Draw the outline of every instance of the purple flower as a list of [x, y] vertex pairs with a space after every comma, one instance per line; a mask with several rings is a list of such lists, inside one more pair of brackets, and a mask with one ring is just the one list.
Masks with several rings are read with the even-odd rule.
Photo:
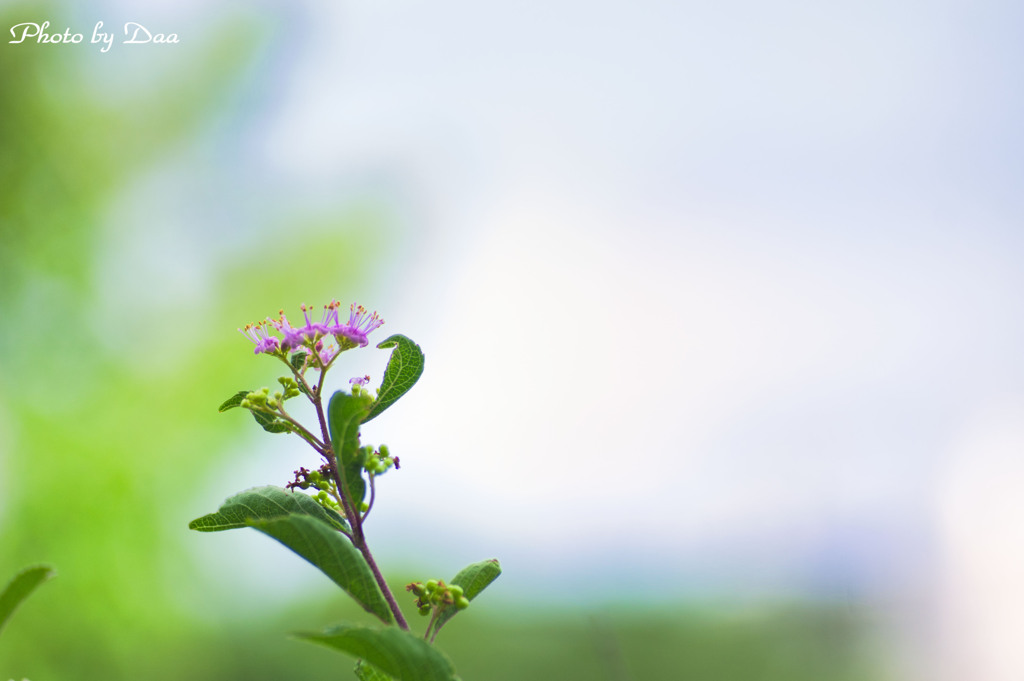
[[258, 322], [254, 324], [248, 324], [242, 329], [237, 329], [256, 344], [254, 354], [267, 353], [274, 353], [279, 349], [280, 345], [279, 339], [269, 334], [266, 328], [267, 322]]
[[275, 320], [268, 319], [269, 324], [273, 325], [276, 330], [285, 337], [281, 345], [285, 351], [290, 351], [302, 345], [303, 340], [302, 329], [297, 329], [291, 326], [286, 317], [283, 310], [279, 310], [279, 319]]
[[354, 377], [349, 380], [349, 383], [357, 385], [362, 386], [366, 385], [370, 379], [369, 375], [365, 375], [361, 377]]
[[284, 346], [287, 351], [315, 342], [324, 336], [333, 333], [335, 329], [339, 327], [338, 312], [340, 305], [338, 301], [334, 300], [329, 304], [324, 306], [324, 312], [320, 322], [314, 322], [309, 316], [314, 307], [303, 304], [300, 306], [304, 316], [305, 325], [297, 328], [291, 326], [281, 310], [279, 320], [271, 320], [272, 324], [284, 335]]
[[338, 349], [332, 345], [325, 347], [322, 341], [319, 341], [315, 344], [314, 348], [318, 354], [321, 365], [326, 367], [334, 358], [338, 353]]
[[350, 316], [347, 324], [340, 324], [329, 330], [334, 334], [342, 347], [356, 345], [364, 348], [368, 343], [367, 335], [385, 323], [375, 311], [370, 315], [363, 306], [352, 304], [350, 308]]

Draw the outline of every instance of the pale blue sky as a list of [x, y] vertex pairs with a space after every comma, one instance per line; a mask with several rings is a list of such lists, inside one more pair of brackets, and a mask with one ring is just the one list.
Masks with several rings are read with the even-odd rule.
[[[212, 168], [255, 190], [235, 198], [258, 234], [260, 214], [283, 196], [306, 207], [369, 196], [385, 201], [408, 239], [382, 272], [402, 275], [363, 302], [424, 345], [428, 373], [399, 410], [365, 429], [368, 440], [384, 439], [405, 464], [385, 485], [373, 528], [386, 559], [412, 558], [440, 570], [494, 554], [504, 558], [508, 588], [546, 583], [582, 596], [639, 566], [651, 592], [861, 595], [960, 593], [994, 560], [1024, 561], [1018, 552], [994, 553], [940, 589], [962, 517], [951, 499], [984, 498], [986, 482], [956, 488], [986, 451], [1012, 450], [1024, 384], [1022, 292], [1022, 9], [1002, 2], [783, 3], [416, 2], [261, 4], [244, 12], [262, 17], [274, 38], [245, 83], [227, 97], [231, 114], [209, 132]], [[183, 10], [155, 6], [151, 21], [179, 27], [184, 38], [210, 34], [207, 16], [232, 17], [241, 4], [191, 4]], [[179, 159], [141, 184], [148, 208], [188, 189], [188, 162]], [[437, 553], [418, 538], [437, 512], [454, 529]], [[1000, 477], [1024, 476], [1021, 467], [1007, 464]], [[126, 5], [111, 2], [103, 12], [127, 14]], [[579, 580], [578, 561], [593, 561]]]

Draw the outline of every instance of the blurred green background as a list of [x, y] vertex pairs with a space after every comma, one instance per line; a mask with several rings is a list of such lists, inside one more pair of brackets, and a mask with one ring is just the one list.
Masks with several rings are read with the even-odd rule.
[[[363, 300], [402, 286], [400, 268], [411, 234], [401, 230], [386, 202], [356, 196], [312, 207], [239, 169], [249, 161], [233, 126], [255, 125], [239, 111], [256, 110], [282, 95], [255, 75], [288, 61], [278, 53], [283, 29], [273, 12], [231, 11], [161, 65], [160, 87], [151, 87], [127, 58], [99, 67], [95, 52], [34, 45], [4, 45], [0, 67], [0, 517], [0, 580], [30, 563], [51, 563], [59, 573], [25, 604], [0, 637], [0, 676], [42, 679], [349, 679], [351, 660], [286, 638], [286, 632], [365, 618], [332, 593], [330, 585], [311, 568], [301, 573], [313, 586], [265, 603], [256, 587], [244, 605], [218, 593], [219, 585], [249, 572], [275, 569], [272, 560], [218, 558], [216, 579], [190, 546], [226, 539], [187, 532], [187, 521], [217, 507], [225, 493], [260, 483], [285, 483], [290, 466], [282, 466], [279, 480], [251, 479], [240, 462], [257, 436], [249, 419], [218, 415], [215, 405], [240, 387], [268, 384], [271, 379], [234, 328], [300, 302]], [[852, 680], [886, 678], [868, 612], [852, 601], [797, 598], [722, 607], [680, 599], [630, 605], [626, 578], [589, 602], [551, 602], [543, 594], [490, 592], [446, 630], [439, 642], [467, 681], [515, 679], [665, 679]], [[59, 28], [85, 15], [55, 6], [5, 6], [2, 26], [46, 16]], [[420, 565], [386, 564], [385, 572], [420, 579]], [[166, 167], [192, 180], [187, 186], [161, 184]], [[147, 212], [146, 197], [163, 188], [172, 195]], [[268, 557], [285, 550], [260, 537]], [[269, 460], [258, 446], [250, 455]]]

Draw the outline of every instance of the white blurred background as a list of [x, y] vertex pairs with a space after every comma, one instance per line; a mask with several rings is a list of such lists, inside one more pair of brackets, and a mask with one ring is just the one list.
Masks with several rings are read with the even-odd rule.
[[[402, 2], [155, 6], [138, 15], [197, 41], [214, 17], [259, 16], [273, 38], [251, 77], [260, 96], [237, 97], [236, 123], [212, 131], [234, 155], [210, 163], [235, 166], [254, 188], [252, 218], [281, 194], [307, 206], [372, 197], [388, 205], [401, 242], [363, 290], [325, 293], [378, 309], [389, 323], [379, 333], [404, 332], [423, 345], [428, 367], [419, 387], [363, 433], [368, 442], [387, 442], [404, 466], [383, 480], [372, 524], [381, 555], [439, 570], [493, 555], [503, 558], [507, 592], [528, 588], [558, 599], [600, 598], [627, 582], [652, 602], [668, 596], [731, 602], [792, 596], [877, 604], [881, 629], [900, 645], [900, 674], [911, 679], [1020, 679], [1024, 674], [1024, 531], [1024, 375], [1022, 314], [1022, 6], [999, 2], [804, 3], [588, 3], [558, 0], [541, 3]], [[173, 162], [159, 172], [160, 197], [141, 190], [137, 202], [156, 214], [198, 180], [176, 175]], [[173, 239], [208, 240], [208, 224]], [[279, 476], [284, 467], [269, 455], [259, 465]]]

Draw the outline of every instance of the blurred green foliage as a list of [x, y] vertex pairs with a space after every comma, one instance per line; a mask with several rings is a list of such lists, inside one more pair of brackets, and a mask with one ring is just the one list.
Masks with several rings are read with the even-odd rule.
[[[200, 270], [210, 287], [199, 303], [142, 274], [122, 285], [140, 293], [114, 303], [102, 296], [104, 268], [116, 267], [125, 227], [110, 218], [113, 204], [174, 151], [197, 143], [225, 103], [225, 94], [270, 38], [259, 23], [235, 21], [159, 87], [111, 105], [92, 90], [88, 64], [70, 47], [4, 45], [0, 70], [0, 402], [0, 575], [38, 561], [54, 565], [62, 577], [37, 595], [0, 640], [0, 678], [224, 681], [230, 679], [352, 678], [350, 660], [285, 637], [284, 632], [368, 618], [339, 598], [267, 609], [261, 617], [214, 611], [198, 615], [195, 605], [213, 597], [214, 583], [188, 559], [188, 543], [209, 540], [187, 530], [187, 521], [206, 507], [188, 507], [196, 488], [228, 463], [232, 444], [257, 432], [250, 419], [219, 417], [216, 405], [240, 387], [267, 383], [247, 344], [233, 329], [288, 304], [338, 297], [374, 267], [384, 246], [374, 214], [338, 212], [309, 221], [296, 219], [265, 226], [236, 257], [182, 263]], [[830, 610], [730, 624], [714, 619], [622, 613], [593, 619], [567, 611], [503, 618], [500, 612], [464, 614], [446, 630], [443, 645], [466, 680], [535, 679], [862, 679], [854, 623]], [[60, 8], [37, 5], [0, 12], [4, 26], [43, 15], [62, 27]], [[220, 198], [204, 196], [164, 220], [189, 222]], [[208, 215], [209, 230], [245, 236], [252, 225], [219, 223]], [[144, 237], [149, 225], [133, 225]], [[241, 486], [275, 481], [238, 481]]]

